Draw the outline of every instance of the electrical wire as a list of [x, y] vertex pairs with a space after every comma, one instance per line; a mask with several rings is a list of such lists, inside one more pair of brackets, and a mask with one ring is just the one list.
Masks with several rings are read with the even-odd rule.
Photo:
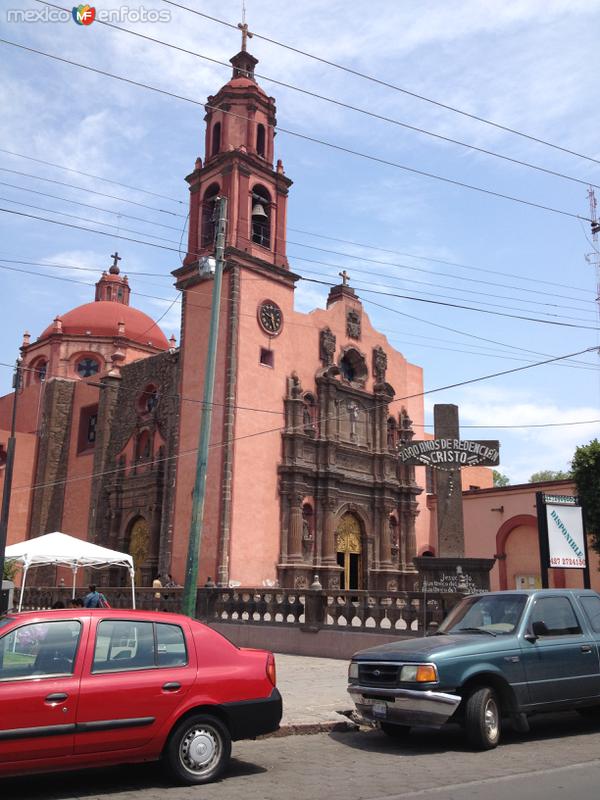
[[[401, 402], [480, 382], [530, 369], [577, 356], [598, 349], [595, 347], [590, 347], [579, 351], [556, 357], [532, 364], [517, 367], [461, 381], [401, 397], [395, 397], [389, 402], [373, 405], [370, 410], [374, 411], [378, 408], [387, 408], [393, 403]], [[31, 484], [14, 487], [13, 491], [33, 490], [71, 483], [126, 471], [130, 468], [126, 465], [110, 469], [58, 480], [37, 484]], [[281, 426], [232, 437], [228, 442], [219, 442], [208, 445], [211, 450], [221, 449], [233, 442], [251, 439], [260, 436], [276, 433], [300, 431], [304, 429], [304, 425], [297, 428]], [[197, 454], [197, 447], [173, 455], [149, 459], [147, 465], [177, 460], [186, 455]], [[342, 418], [339, 414], [320, 419], [321, 423]]]
[[[600, 329], [593, 326], [580, 325], [572, 323], [528, 317], [524, 315], [517, 315], [442, 301], [416, 297], [408, 295], [395, 294], [373, 290], [363, 289], [364, 292], [402, 299], [471, 311], [489, 314], [497, 316], [550, 325], [596, 331]], [[96, 230], [91, 230], [80, 226], [11, 209], [0, 207], [0, 212], [2, 212], [66, 227], [113, 238], [115, 234]], [[168, 246], [127, 237], [119, 237], [125, 240], [170, 251], [178, 252], [178, 248], [172, 248]], [[322, 280], [305, 278], [300, 279], [309, 282], [332, 287], [336, 285]]]
[[[600, 164], [600, 160], [523, 132], [511, 127], [460, 109], [456, 107], [433, 99], [421, 94], [406, 89], [386, 81], [297, 48], [256, 32], [252, 30], [252, 35], [257, 38], [296, 53], [303, 56], [360, 78], [377, 84], [471, 119], [570, 155], [578, 157], [596, 164]], [[238, 31], [237, 25], [169, 0], [161, 0], [168, 4]]]
[[[277, 126], [278, 133], [282, 133], [340, 152], [424, 177], [431, 178], [459, 188], [463, 188], [500, 199], [511, 201], [525, 206], [574, 219], [587, 221], [591, 223], [591, 219], [585, 216], [511, 195], [440, 175], [366, 153], [293, 130]], [[95, 73], [167, 96], [209, 109], [217, 109], [211, 105], [135, 80], [36, 49], [5, 39], [0, 39], [0, 43], [11, 46]], [[217, 108], [222, 113], [246, 121], [253, 121], [248, 117], [233, 113], [222, 108]], [[178, 216], [174, 212], [164, 212]]]
[[[343, 101], [338, 98], [330, 97], [254, 71], [254, 76], [273, 84], [363, 115], [413, 131], [436, 139], [444, 142], [454, 144], [473, 151], [490, 156], [552, 176], [580, 184], [600, 189], [600, 185], [594, 184], [587, 180], [576, 177], [491, 150], [464, 142], [394, 118], [389, 117]], [[97, 23], [110, 28], [209, 62], [230, 69], [232, 64], [209, 56], [115, 24], [98, 18]], [[40, 4], [53, 8], [65, 11], [69, 9], [41, 0], [35, 0]], [[241, 74], [251, 77], [251, 73], [239, 69]]]
[[0, 148], [0, 153], [2, 153], [66, 171], [75, 174], [113, 184], [128, 189], [132, 190], [162, 199], [166, 199], [185, 206], [184, 200], [177, 199], [137, 186], [133, 186], [107, 177], [96, 175], [43, 159], [36, 158], [32, 156], [2, 148]]

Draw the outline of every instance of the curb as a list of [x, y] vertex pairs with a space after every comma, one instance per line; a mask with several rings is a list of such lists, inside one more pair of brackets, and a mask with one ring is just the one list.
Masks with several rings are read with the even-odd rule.
[[[321, 722], [297, 723], [284, 724], [275, 732], [259, 738], [278, 738], [296, 735], [309, 735], [326, 732], [353, 732], [359, 730], [359, 725], [350, 719], [342, 719], [338, 720], [330, 720]], [[341, 714], [339, 716], [346, 716]]]

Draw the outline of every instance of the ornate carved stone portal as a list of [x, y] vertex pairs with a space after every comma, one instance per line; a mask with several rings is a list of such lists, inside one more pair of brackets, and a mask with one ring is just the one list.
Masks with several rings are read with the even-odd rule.
[[[386, 354], [381, 348], [374, 353], [373, 368], [378, 379], [372, 392], [367, 391], [360, 371], [363, 357], [354, 347], [346, 347], [342, 352], [339, 371], [327, 365], [316, 373], [314, 386], [302, 386], [295, 375], [288, 378], [281, 464], [278, 468], [281, 518], [281, 545], [278, 573], [280, 585], [292, 588], [309, 587], [316, 572], [327, 589], [387, 589], [392, 585], [412, 590], [416, 574], [412, 561], [415, 551], [415, 520], [418, 512], [416, 499], [421, 490], [415, 483], [414, 469], [399, 464], [395, 447], [389, 447], [390, 419], [394, 420], [393, 433], [406, 441], [412, 434], [409, 417], [389, 416], [395, 389], [385, 382]], [[313, 425], [306, 422], [306, 399], [308, 395], [311, 402]], [[322, 330], [319, 353], [324, 354]], [[348, 366], [342, 359], [352, 351]]]

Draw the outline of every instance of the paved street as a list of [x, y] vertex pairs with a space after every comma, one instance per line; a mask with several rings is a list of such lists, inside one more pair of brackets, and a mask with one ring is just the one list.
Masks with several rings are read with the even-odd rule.
[[291, 736], [235, 744], [232, 766], [222, 782], [202, 788], [183, 788], [170, 785], [156, 765], [127, 767], [6, 781], [0, 788], [3, 800], [153, 800], [282, 800], [308, 800], [312, 798], [331, 800], [390, 800], [394, 798], [428, 800], [451, 800], [479, 798], [490, 800], [551, 800], [569, 795], [572, 800], [596, 796], [600, 778], [600, 727], [571, 713], [533, 720], [532, 733], [526, 736], [508, 733], [504, 745], [488, 753], [469, 752], [458, 728], [448, 728], [441, 732], [416, 731], [407, 744], [396, 744], [378, 731]]

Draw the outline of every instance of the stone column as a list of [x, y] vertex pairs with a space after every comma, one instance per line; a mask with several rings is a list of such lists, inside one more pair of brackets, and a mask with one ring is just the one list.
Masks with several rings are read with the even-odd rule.
[[329, 498], [324, 501], [324, 519], [323, 542], [323, 559], [322, 563], [326, 565], [332, 565], [336, 563], [335, 536], [335, 522], [334, 511], [336, 504], [335, 500]]
[[288, 562], [302, 562], [302, 533], [303, 529], [302, 506], [302, 494], [295, 494], [290, 496], [289, 529]]

